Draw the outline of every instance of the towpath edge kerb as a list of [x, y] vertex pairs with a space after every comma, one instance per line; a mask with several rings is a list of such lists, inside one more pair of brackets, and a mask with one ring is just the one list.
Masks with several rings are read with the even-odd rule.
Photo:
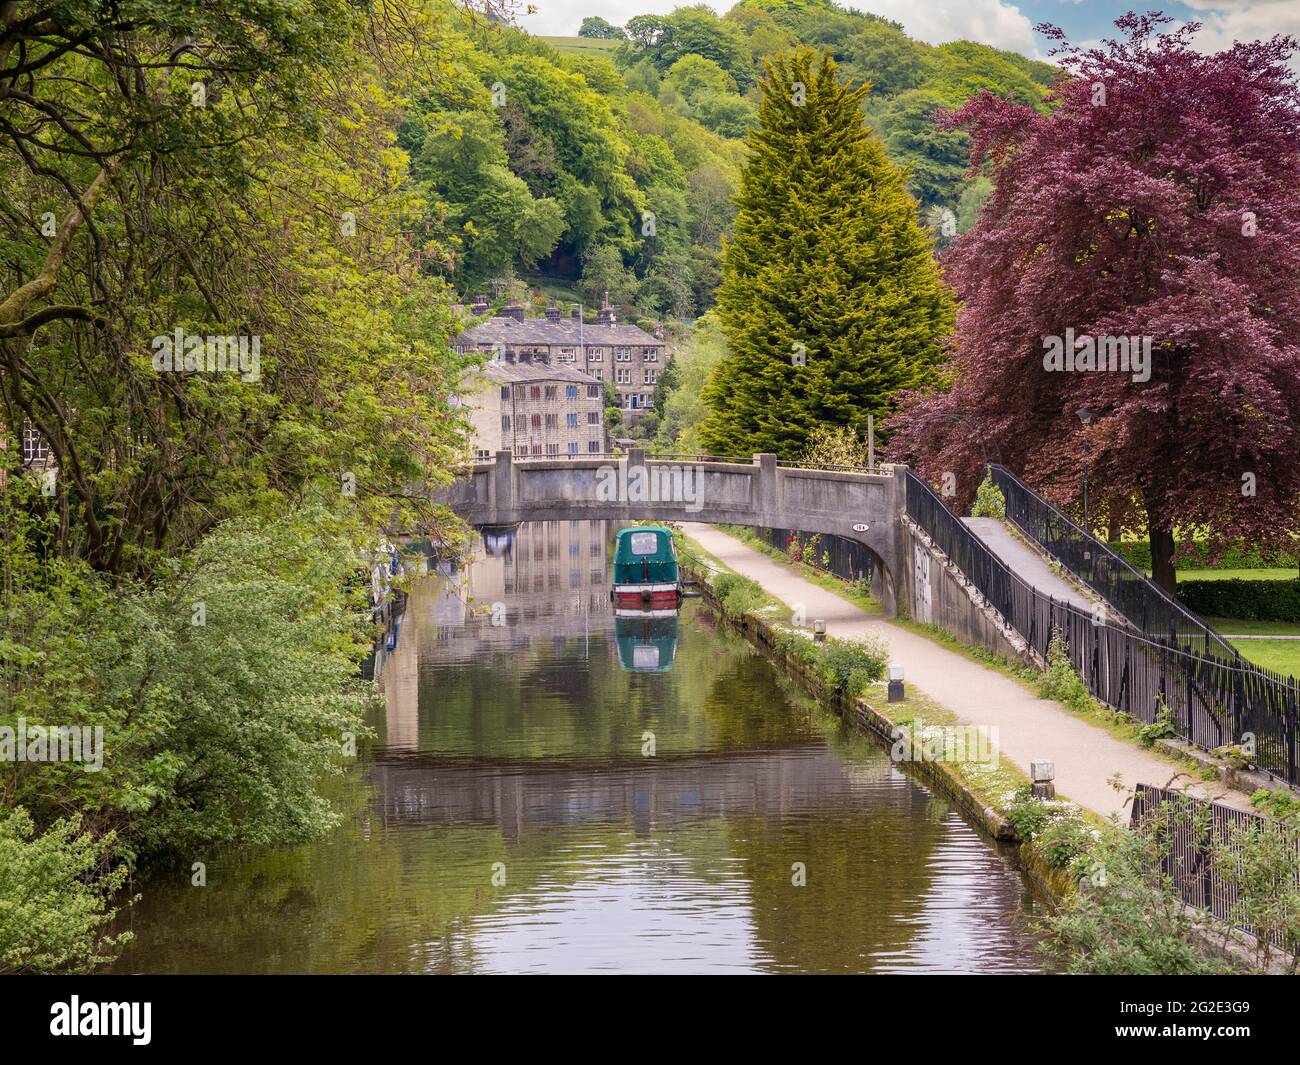
[[[1054, 909], [1076, 888], [1066, 870], [1051, 867], [1033, 843], [1025, 843], [1018, 835], [1004, 811], [995, 804], [986, 802], [946, 761], [893, 762], [903, 774], [916, 776], [926, 786], [950, 801], [968, 823], [988, 839], [1014, 848], [1022, 869], [1033, 885]], [[820, 699], [831, 705], [863, 734], [874, 737], [888, 748], [893, 742], [900, 726], [886, 714], [860, 696], [850, 700], [828, 689], [821, 679], [797, 657], [781, 650], [777, 643], [778, 626], [753, 612], [746, 612], [738, 622], [727, 616], [714, 592], [711, 573], [683, 562], [683, 566], [698, 583], [702, 596], [723, 622], [736, 628], [760, 651], [794, 676]]]

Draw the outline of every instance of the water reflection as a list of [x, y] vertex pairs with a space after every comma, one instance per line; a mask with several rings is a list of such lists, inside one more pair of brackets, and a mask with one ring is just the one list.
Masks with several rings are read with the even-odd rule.
[[616, 608], [614, 621], [620, 666], [625, 670], [636, 672], [667, 672], [671, 670], [675, 659], [679, 630], [679, 608], [659, 610], [635, 610]]
[[[481, 554], [464, 567], [432, 575], [412, 589], [397, 644], [378, 672], [386, 699], [376, 749], [341, 792], [346, 821], [330, 839], [309, 847], [209, 856], [208, 889], [153, 884], [130, 920], [140, 939], [120, 964], [125, 971], [309, 972], [734, 971], [850, 972], [1034, 970], [1039, 964], [1023, 924], [1024, 887], [1016, 872], [944, 804], [897, 772], [883, 752], [804, 698], [741, 640], [719, 631], [707, 607], [693, 600], [670, 619], [631, 619], [630, 632], [610, 610], [605, 568], [610, 531], [599, 524], [521, 526], [507, 554]], [[636, 647], [656, 647], [672, 669], [637, 667]]]

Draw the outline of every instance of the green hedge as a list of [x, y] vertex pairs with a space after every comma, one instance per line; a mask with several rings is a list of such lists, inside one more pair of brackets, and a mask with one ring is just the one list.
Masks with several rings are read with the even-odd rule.
[[1263, 621], [1300, 622], [1300, 580], [1232, 580], [1197, 580], [1180, 582], [1178, 586], [1178, 598], [1189, 609], [1200, 615]]
[[[1179, 544], [1179, 550], [1187, 553], [1186, 557], [1178, 562], [1179, 569], [1248, 569], [1296, 567], [1297, 557], [1282, 552], [1262, 553], [1255, 549], [1240, 547], [1229, 548], [1217, 562], [1210, 563], [1207, 540], [1196, 540], [1189, 545]], [[1110, 547], [1137, 568], [1147, 571], [1151, 570], [1151, 554], [1149, 541], [1110, 542]]]

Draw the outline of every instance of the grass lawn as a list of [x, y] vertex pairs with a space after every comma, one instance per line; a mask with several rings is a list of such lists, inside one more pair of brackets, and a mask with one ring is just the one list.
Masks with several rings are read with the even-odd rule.
[[[1300, 677], [1300, 640], [1285, 641], [1275, 640], [1230, 640], [1231, 644], [1239, 650], [1244, 658], [1264, 667], [1287, 675]], [[1270, 621], [1257, 621], [1207, 616], [1206, 621], [1220, 633], [1231, 635], [1283, 635], [1300, 636], [1300, 624]]]
[[1254, 580], [1295, 580], [1300, 573], [1295, 567], [1282, 568], [1232, 569], [1178, 569], [1177, 574], [1178, 581], [1205, 580], [1227, 580], [1231, 579]]
[[588, 51], [611, 52], [618, 47], [621, 42], [617, 40], [588, 38], [575, 36], [542, 36], [538, 38], [561, 52], [579, 52]]

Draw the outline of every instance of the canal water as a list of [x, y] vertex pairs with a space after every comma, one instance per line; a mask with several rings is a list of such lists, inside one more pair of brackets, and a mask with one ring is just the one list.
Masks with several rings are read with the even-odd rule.
[[1043, 967], [1026, 921], [1034, 906], [1021, 875], [947, 805], [898, 771], [879, 747], [843, 726], [716, 620], [706, 604], [690, 599], [677, 619], [615, 620], [608, 599], [609, 529], [602, 522], [535, 524], [490, 541], [467, 566], [436, 565], [413, 585], [402, 621], [374, 665], [386, 704], [373, 722], [378, 737], [336, 790], [344, 821], [329, 838], [308, 846], [207, 855], [207, 887], [190, 887], [189, 870], [136, 886], [145, 895], [125, 920], [137, 937], [114, 968], [120, 972], [313, 973], [695, 972], [1027, 972]]

